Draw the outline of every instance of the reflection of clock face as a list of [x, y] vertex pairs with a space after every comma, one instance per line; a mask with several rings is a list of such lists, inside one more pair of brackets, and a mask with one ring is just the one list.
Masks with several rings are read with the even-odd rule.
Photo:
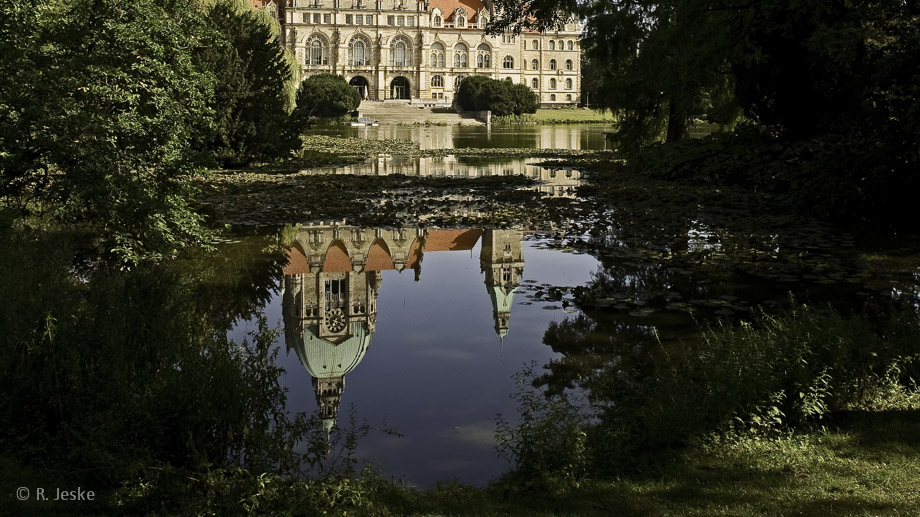
[[332, 332], [341, 332], [346, 327], [346, 320], [344, 312], [339, 308], [337, 308], [326, 312], [325, 321], [326, 327]]

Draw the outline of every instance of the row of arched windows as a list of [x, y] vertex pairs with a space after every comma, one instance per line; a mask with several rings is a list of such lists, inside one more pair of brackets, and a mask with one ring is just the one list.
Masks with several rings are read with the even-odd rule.
[[[431, 79], [431, 87], [436, 88], [444, 88], [444, 83], [443, 76], [439, 75], [433, 75]], [[549, 80], [549, 89], [557, 89], [558, 83], [554, 77]], [[564, 83], [565, 89], [570, 90], [573, 86], [573, 79], [566, 79]], [[531, 87], [534, 89], [539, 89], [539, 81], [536, 77], [531, 80]], [[459, 81], [463, 79], [461, 75], [455, 82], [459, 85]], [[509, 77], [505, 80], [511, 80]]]
[[[367, 41], [359, 37], [354, 37], [348, 45], [348, 66], [365, 66], [370, 64], [371, 47]], [[315, 36], [306, 43], [305, 63], [309, 65], [328, 65], [328, 46], [322, 38]], [[411, 44], [404, 40], [398, 40], [390, 47], [390, 63], [395, 66], [412, 66]], [[452, 58], [453, 66], [459, 68], [466, 68], [470, 65], [469, 47], [462, 41], [454, 45]], [[444, 45], [438, 41], [431, 45], [429, 66], [445, 68], [446, 52]], [[475, 68], [491, 68], [491, 48], [487, 43], [482, 43], [476, 48], [475, 61]], [[514, 69], [514, 58], [510, 56], [505, 56], [502, 61], [502, 68], [509, 69]], [[572, 71], [575, 63], [568, 58], [564, 63], [565, 70]], [[531, 64], [531, 70], [540, 70], [540, 64], [538, 59], [532, 59]], [[554, 58], [548, 62], [548, 70], [557, 70], [557, 62]]]
[[[575, 50], [574, 45], [574, 41], [570, 40], [566, 42], [567, 41], [562, 40], [558, 40], [558, 44], [556, 40], [549, 40], [547, 43], [548, 50], [569, 50]], [[539, 50], [540, 46], [539, 44], [539, 40], [535, 39], [531, 41], [531, 50]]]
[[[549, 89], [553, 90], [558, 88], [558, 81], [554, 78], [549, 78]], [[564, 85], [565, 89], [569, 90], [573, 88], [573, 80], [569, 78], [564, 81]], [[531, 85], [532, 89], [539, 89], [539, 81], [536, 77], [531, 80]]]

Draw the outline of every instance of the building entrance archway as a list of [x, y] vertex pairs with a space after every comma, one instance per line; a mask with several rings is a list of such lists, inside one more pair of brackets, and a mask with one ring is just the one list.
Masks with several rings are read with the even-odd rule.
[[410, 99], [410, 84], [407, 78], [400, 76], [393, 79], [390, 86], [390, 99]]
[[348, 83], [357, 90], [362, 100], [367, 100], [369, 92], [369, 81], [365, 77], [361, 76], [354, 76]]

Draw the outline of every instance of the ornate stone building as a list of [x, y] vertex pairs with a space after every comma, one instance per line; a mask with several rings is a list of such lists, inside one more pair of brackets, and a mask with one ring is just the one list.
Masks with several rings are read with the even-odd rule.
[[488, 36], [483, 30], [490, 16], [488, 6], [480, 0], [278, 0], [279, 6], [272, 1], [262, 3], [262, 8], [277, 14], [282, 27], [282, 44], [292, 51], [301, 67], [303, 77], [324, 72], [342, 75], [369, 100], [406, 99], [425, 104], [449, 104], [460, 81], [468, 75], [481, 75], [527, 85], [538, 95], [541, 105], [549, 107], [578, 104], [580, 96], [580, 27], [575, 19], [557, 31], [516, 35]]

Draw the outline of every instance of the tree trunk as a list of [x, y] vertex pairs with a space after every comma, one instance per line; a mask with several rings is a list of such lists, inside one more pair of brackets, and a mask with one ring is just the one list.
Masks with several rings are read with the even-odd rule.
[[689, 138], [689, 115], [687, 109], [679, 105], [673, 98], [669, 100], [669, 112], [666, 138], [666, 142], [675, 142]]

